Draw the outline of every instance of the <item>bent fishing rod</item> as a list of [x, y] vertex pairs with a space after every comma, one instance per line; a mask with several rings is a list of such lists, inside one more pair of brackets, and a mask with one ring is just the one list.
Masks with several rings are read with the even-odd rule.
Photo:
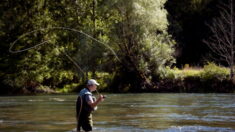
[[[119, 62], [120, 60], [119, 58], [113, 49], [105, 43], [100, 41], [100, 40], [97, 39], [86, 33], [84, 33], [84, 32], [73, 28], [63, 27], [51, 27], [49, 28], [43, 28], [35, 30], [25, 33], [18, 37], [18, 39], [17, 39], [12, 43], [11, 43], [9, 48], [9, 52], [13, 54], [14, 53], [18, 53], [30, 50], [31, 49], [41, 46], [47, 43], [49, 43], [49, 40], [41, 42], [31, 47], [25, 48], [26, 49], [16, 50], [17, 51], [12, 50], [16, 43], [20, 40], [28, 35], [32, 34], [36, 32], [48, 30], [52, 29], [61, 30], [65, 30], [73, 32], [76, 32], [81, 34], [91, 39], [92, 40], [97, 42], [103, 45], [112, 52]], [[62, 51], [61, 51], [75, 66], [78, 70], [82, 72], [82, 74], [85, 74], [83, 70], [82, 69], [72, 57], [68, 55], [68, 53], [64, 50]], [[96, 88], [96, 92], [99, 97], [100, 95], [100, 94], [98, 90]], [[103, 95], [103, 98], [105, 98], [107, 97]], [[54, 46], [57, 47], [59, 49], [57, 45]]]

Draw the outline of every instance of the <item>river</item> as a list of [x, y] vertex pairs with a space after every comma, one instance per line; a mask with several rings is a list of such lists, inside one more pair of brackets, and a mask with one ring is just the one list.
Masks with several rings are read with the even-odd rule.
[[[199, 132], [197, 131], [206, 132], [235, 132], [235, 94], [177, 94], [151, 94], [145, 93], [143, 94], [107, 94], [107, 99], [99, 105], [98, 110], [93, 113], [94, 127], [94, 132]], [[4, 96], [0, 97], [0, 132], [72, 132], [76, 126], [75, 111], [76, 95], [43, 95], [39, 96]]]

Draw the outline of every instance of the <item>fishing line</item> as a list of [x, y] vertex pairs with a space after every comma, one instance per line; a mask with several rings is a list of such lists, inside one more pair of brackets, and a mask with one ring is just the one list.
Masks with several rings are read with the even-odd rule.
[[[30, 50], [31, 49], [41, 46], [49, 42], [49, 40], [45, 41], [42, 42], [31, 47], [25, 48], [26, 49], [16, 50], [17, 51], [12, 50], [16, 43], [20, 40], [28, 35], [41, 31], [44, 31], [50, 29], [69, 30], [67, 31], [70, 31], [77, 32], [103, 45], [110, 50], [117, 59], [119, 62], [120, 60], [119, 58], [113, 49], [111, 47], [97, 39], [88, 34], [78, 30], [69, 28], [67, 27], [51, 27], [49, 28], [43, 28], [31, 31], [32, 32], [28, 32], [22, 35], [12, 43], [10, 44], [9, 51], [11, 53], [18, 53]], [[65, 50], [61, 52], [70, 60], [71, 61], [72, 61], [75, 66], [84, 74], [84, 72], [78, 64], [67, 54]], [[81, 99], [80, 101], [81, 101], [79, 112], [77, 116], [78, 117], [77, 119], [78, 121], [81, 113], [82, 105], [82, 99], [81, 97], [77, 97]], [[99, 97], [100, 94], [96, 88], [96, 91]], [[56, 47], [58, 48], [57, 44]], [[105, 96], [102, 97], [105, 98]]]
[[22, 35], [12, 43], [10, 44], [9, 51], [11, 53], [18, 53], [30, 50], [31, 49], [35, 48], [44, 44], [48, 42], [49, 42], [49, 40], [45, 41], [44, 41], [31, 47], [19, 50], [13, 51], [15, 50], [12, 50], [16, 43], [20, 40], [26, 36], [39, 31], [43, 31], [46, 30], [51, 29], [66, 30], [76, 32], [81, 34], [101, 44], [111, 51], [114, 56], [115, 56], [118, 61], [120, 61], [119, 57], [117, 55], [113, 49], [109, 46], [103, 42], [102, 42], [99, 40], [86, 33], [85, 33], [82, 31], [76, 29], [65, 27], [51, 27], [49, 28], [43, 28], [31, 31], [31, 32], [26, 33]]
[[[70, 31], [77, 32], [103, 45], [111, 51], [113, 55], [117, 58], [118, 61], [120, 61], [119, 57], [117, 55], [113, 49], [109, 46], [103, 42], [102, 42], [99, 40], [86, 33], [83, 32], [76, 29], [74, 29], [66, 27], [51, 27], [49, 28], [43, 28], [31, 31], [32, 32], [28, 32], [22, 35], [12, 43], [10, 44], [9, 51], [11, 53], [18, 53], [30, 50], [31, 49], [41, 46], [49, 42], [49, 40], [45, 41], [42, 42], [31, 47], [25, 48], [26, 49], [16, 50], [17, 51], [12, 50], [16, 43], [20, 40], [28, 35], [41, 31], [44, 31], [50, 29], [48, 30], [52, 29], [65, 30]], [[63, 50], [62, 53], [71, 61], [72, 61], [75, 66], [84, 74], [85, 74], [81, 67], [76, 63], [77, 62], [73, 60], [72, 57], [71, 57], [67, 54], [65, 50]], [[99, 96], [100, 94], [97, 89], [96, 91]], [[57, 45], [55, 46], [59, 49]], [[104, 97], [105, 99], [105, 96]]]

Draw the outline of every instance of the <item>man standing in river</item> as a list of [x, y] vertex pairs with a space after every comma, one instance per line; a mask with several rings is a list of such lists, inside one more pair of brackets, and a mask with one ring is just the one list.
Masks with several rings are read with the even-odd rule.
[[93, 97], [92, 92], [96, 90], [99, 85], [96, 80], [92, 79], [89, 79], [87, 83], [87, 87], [81, 90], [77, 99], [76, 107], [77, 117], [77, 132], [80, 132], [80, 128], [82, 127], [84, 131], [88, 132], [91, 131], [92, 131], [93, 122], [92, 121], [92, 111], [96, 110], [97, 109], [97, 105], [104, 100], [104, 96], [103, 95], [99, 95], [99, 97], [97, 100]]

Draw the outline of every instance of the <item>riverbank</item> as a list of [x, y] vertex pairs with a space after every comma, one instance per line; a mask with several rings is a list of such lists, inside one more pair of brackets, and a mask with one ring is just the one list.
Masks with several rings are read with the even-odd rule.
[[[154, 83], [155, 86], [151, 88], [143, 89], [139, 88], [141, 89], [137, 92], [139, 93], [235, 93], [235, 84], [230, 80], [219, 80], [215, 78], [213, 79], [207, 80], [205, 81], [198, 77], [188, 77], [183, 79], [163, 79], [159, 81]], [[11, 93], [1, 93], [1, 95], [26, 95], [47, 94], [63, 94], [76, 93], [80, 91], [80, 90], [86, 86], [83, 85], [79, 85], [79, 86], [73, 89], [54, 90], [47, 87], [41, 86], [34, 89], [28, 90], [30, 89], [22, 89], [18, 91], [15, 91]], [[108, 86], [109, 87], [103, 87], [99, 88], [100, 93], [101, 92], [118, 93], [131, 93], [128, 88], [122, 87], [124, 88], [116, 87], [111, 87], [114, 89], [119, 89], [114, 91]]]
[[[190, 67], [189, 65], [185, 65], [183, 69], [179, 69], [175, 67], [174, 68], [166, 67], [165, 71], [159, 79], [152, 80], [152, 87], [144, 88], [134, 88], [139, 90], [138, 92], [169, 93], [235, 93], [235, 78], [231, 79], [230, 80], [230, 75], [229, 68], [219, 66], [213, 63], [209, 63], [203, 67]], [[122, 86], [112, 85], [116, 91], [125, 92], [131, 91], [127, 84], [119, 84]]]
[[187, 77], [182, 80], [180, 79], [166, 79], [159, 81], [161, 82], [156, 82], [156, 88], [148, 89], [144, 89], [143, 92], [149, 92], [174, 93], [235, 93], [235, 84], [230, 80], [219, 80], [216, 78], [211, 79], [204, 81], [206, 80], [203, 80], [199, 77]]
[[[138, 85], [134, 88], [131, 87], [130, 83], [134, 83], [137, 81], [130, 78], [122, 78], [124, 77], [115, 78], [115, 74], [111, 74], [103, 72], [96, 73], [96, 80], [100, 83], [99, 90], [100, 92], [119, 93], [163, 93], [235, 93], [235, 79], [229, 79], [229, 69], [225, 67], [218, 66], [213, 63], [209, 63], [202, 68], [185, 66], [183, 69], [173, 68], [166, 67], [166, 69], [162, 76], [157, 79], [152, 79], [151, 81], [152, 87], [143, 88]], [[81, 89], [85, 87], [85, 83], [77, 82], [70, 81], [70, 82], [65, 81], [65, 84], [60, 87], [52, 87], [41, 84], [36, 83], [32, 83], [22, 88], [14, 88], [1, 86], [0, 95], [16, 95], [45, 94], [61, 94], [76, 93], [80, 91]], [[89, 78], [91, 78], [91, 74], [89, 74]]]

